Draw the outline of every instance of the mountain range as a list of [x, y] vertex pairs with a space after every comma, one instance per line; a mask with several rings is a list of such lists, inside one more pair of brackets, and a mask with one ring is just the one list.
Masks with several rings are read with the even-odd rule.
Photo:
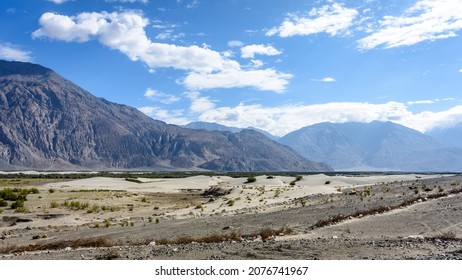
[[462, 124], [446, 128], [435, 129], [426, 134], [392, 122], [350, 123], [321, 123], [305, 127], [279, 138], [265, 131], [250, 127], [245, 129], [204, 122], [194, 122], [181, 127], [154, 120], [134, 108], [118, 104], [96, 97], [49, 69], [36, 64], [17, 62], [0, 61], [0, 169], [77, 170], [85, 169], [110, 170], [201, 170], [236, 171], [333, 171], [332, 167], [337, 170], [353, 171], [442, 171], [461, 172], [462, 165]]
[[302, 155], [307, 155], [316, 160], [322, 160], [330, 164], [337, 170], [384, 170], [407, 171], [462, 171], [462, 149], [445, 144], [430, 136], [404, 126], [390, 122], [381, 122], [375, 121], [370, 123], [322, 123], [306, 127], [290, 133], [281, 138], [280, 142], [291, 147]]
[[[441, 171], [460, 172], [462, 168], [462, 142], [460, 141], [462, 134], [462, 125], [455, 126], [450, 128], [434, 130], [428, 135], [395, 123], [374, 121], [370, 123], [357, 123], [353, 122], [341, 123], [321, 123], [305, 127], [281, 137], [277, 141], [292, 148], [300, 154], [313, 160], [327, 163], [336, 170], [351, 171]], [[201, 129], [214, 129], [214, 123], [201, 123]], [[227, 126], [219, 126], [220, 130], [226, 131]]]
[[194, 130], [168, 124], [151, 118], [132, 107], [121, 105], [96, 97], [49, 69], [36, 64], [17, 62], [0, 61], [0, 169], [76, 170], [80, 169], [113, 170], [129, 169], [144, 170], [206, 170], [229, 171], [331, 171], [331, 167], [325, 164], [311, 161], [299, 155], [290, 148], [269, 139], [262, 134], [253, 130], [243, 130], [238, 132]]

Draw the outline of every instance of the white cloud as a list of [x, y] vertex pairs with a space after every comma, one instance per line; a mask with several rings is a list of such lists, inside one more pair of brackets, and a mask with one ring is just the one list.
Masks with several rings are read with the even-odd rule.
[[145, 106], [147, 107], [142, 107], [137, 109], [153, 119], [164, 121], [168, 123], [180, 125], [184, 125], [190, 123], [191, 121], [183, 116], [184, 114], [183, 110], [176, 110], [170, 111], [157, 107]]
[[459, 73], [462, 73], [462, 69], [461, 70], [460, 68]]
[[346, 32], [349, 27], [353, 25], [353, 21], [358, 14], [358, 10], [343, 7], [342, 4], [334, 3], [330, 5], [325, 5], [319, 8], [314, 8], [305, 16], [300, 16], [289, 14], [282, 24], [278, 27], [274, 27], [266, 32], [267, 37], [277, 35], [281, 37], [289, 37], [297, 35], [308, 35], [325, 32], [332, 36], [334, 36], [341, 32]]
[[410, 105], [416, 105], [429, 104], [433, 104], [437, 102], [451, 101], [455, 101], [457, 99], [450, 97], [446, 98], [437, 98], [429, 100], [424, 100], [408, 101], [407, 104]]
[[242, 42], [237, 40], [233, 40], [228, 42], [228, 47], [241, 47], [245, 44]]
[[340, 102], [321, 104], [308, 105], [294, 104], [272, 107], [265, 107], [258, 104], [250, 105], [246, 105], [242, 103], [235, 107], [220, 107], [205, 111], [199, 116], [199, 120], [203, 121], [220, 123], [224, 125], [240, 127], [246, 127], [251, 126], [265, 130], [275, 135], [282, 136], [290, 132], [301, 128], [310, 125], [323, 122], [332, 122], [336, 123], [353, 122], [390, 121], [404, 125], [422, 132], [428, 131], [435, 127], [442, 126], [449, 126], [462, 121], [462, 106], [456, 106], [444, 111], [436, 112], [427, 111], [418, 113], [414, 113], [409, 110], [406, 104], [398, 102], [391, 102], [380, 104], [375, 104], [360, 102]]
[[104, 0], [107, 2], [114, 2], [129, 3], [133, 3], [138, 2], [146, 4], [149, 3], [149, 0]]
[[253, 67], [255, 68], [259, 68], [263, 66], [265, 64], [260, 60], [251, 60], [252, 64]]
[[194, 72], [187, 75], [183, 82], [186, 87], [192, 90], [204, 90], [216, 88], [228, 88], [251, 87], [255, 88], [259, 90], [272, 91], [279, 93], [283, 93], [293, 75], [284, 73], [278, 72], [273, 69], [266, 69], [244, 70], [240, 69], [240, 67], [233, 68], [229, 68], [216, 73], [200, 73]]
[[46, 1], [53, 2], [56, 4], [61, 4], [67, 2], [72, 1], [74, 0], [48, 0]]
[[[139, 13], [134, 11], [125, 11], [119, 13], [115, 12], [111, 13], [104, 12], [100, 13], [82, 13], [72, 17], [53, 13], [44, 13], [39, 20], [41, 28], [33, 32], [32, 36], [36, 38], [45, 37], [70, 42], [86, 42], [93, 39], [97, 40], [102, 44], [112, 49], [118, 50], [128, 56], [133, 61], [142, 60], [149, 68], [153, 69], [161, 67], [178, 69], [187, 71], [187, 76], [184, 81], [186, 86], [190, 89], [211, 89], [215, 83], [220, 88], [226, 88], [247, 86], [263, 90], [280, 92], [284, 90], [291, 76], [290, 74], [280, 73], [272, 69], [267, 69], [251, 72], [242, 70], [238, 62], [230, 60], [218, 52], [210, 49], [206, 46], [179, 46], [172, 44], [157, 43], [150, 40], [147, 36], [144, 29], [150, 22]], [[194, 82], [203, 77], [207, 77], [213, 80], [202, 86]], [[236, 80], [236, 76], [240, 78], [247, 75], [257, 78], [243, 82]], [[233, 74], [231, 78], [226, 75]]]
[[406, 103], [409, 105], [413, 105], [428, 104], [433, 104], [436, 102], [432, 100], [418, 100], [416, 101], [410, 101]]
[[394, 102], [390, 102], [383, 104], [376, 104], [353, 102], [348, 102], [342, 103], [333, 103], [309, 105], [286, 105], [274, 107], [266, 107], [259, 105], [248, 105], [240, 104], [235, 107], [221, 107], [202, 113], [199, 118], [202, 121], [214, 122], [229, 126], [246, 127], [251, 126], [266, 130], [275, 135], [282, 136], [290, 132], [306, 126], [322, 122], [347, 122], [351, 121], [362, 122], [369, 122], [375, 120], [379, 120], [384, 121], [401, 119], [413, 114], [406, 109], [405, 104]]
[[16, 61], [30, 62], [32, 60], [30, 51], [25, 51], [14, 45], [7, 43], [3, 44], [0, 44], [0, 59]]
[[252, 45], [248, 45], [241, 48], [241, 57], [244, 58], [254, 58], [255, 54], [262, 55], [273, 56], [281, 54], [281, 51], [280, 51], [276, 49], [272, 46], [266, 45], [268, 46], [262, 45], [258, 45], [254, 44]]
[[214, 109], [215, 108], [215, 104], [211, 101], [210, 101], [209, 97], [205, 97], [201, 96], [198, 92], [190, 92], [186, 94], [185, 94], [191, 101], [190, 111], [193, 113], [199, 113]]
[[333, 78], [331, 77], [324, 77], [326, 78], [318, 79], [311, 79], [311, 81], [320, 82], [325, 82], [329, 83], [331, 82], [335, 82], [337, 81]]
[[405, 11], [404, 15], [396, 17], [394, 16], [385, 16], [380, 23], [380, 28], [365, 38], [358, 40], [358, 44], [359, 49], [372, 49], [381, 46], [385, 48], [390, 48], [413, 45], [428, 40], [432, 41], [457, 36], [456, 32], [462, 29], [462, 4], [460, 0], [421, 0]]
[[159, 102], [165, 104], [171, 104], [177, 102], [181, 99], [177, 96], [172, 95], [163, 93], [150, 88], [148, 88], [145, 93], [144, 96], [150, 100], [155, 102]]

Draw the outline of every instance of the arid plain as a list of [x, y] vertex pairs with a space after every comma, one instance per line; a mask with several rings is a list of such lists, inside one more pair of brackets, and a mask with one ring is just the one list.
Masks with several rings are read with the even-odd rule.
[[462, 259], [462, 176], [450, 174], [304, 174], [296, 176], [287, 176], [271, 174], [243, 177], [234, 177], [223, 175], [199, 175], [182, 178], [150, 178], [140, 173], [129, 178], [89, 177], [83, 179], [55, 178], [1, 178], [0, 190], [18, 193], [22, 190], [30, 190], [23, 205], [12, 207], [13, 202], [5, 201], [7, 205], [1, 207], [0, 244], [1, 259]]

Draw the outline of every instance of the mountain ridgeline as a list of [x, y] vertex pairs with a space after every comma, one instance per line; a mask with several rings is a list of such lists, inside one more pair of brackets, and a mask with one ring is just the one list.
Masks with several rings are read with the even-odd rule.
[[205, 170], [230, 171], [331, 171], [331, 167], [325, 164], [308, 160], [287, 147], [273, 141], [256, 131], [244, 130], [236, 133], [226, 132], [213, 132], [187, 129], [152, 119], [134, 108], [113, 103], [94, 96], [47, 68], [29, 63], [0, 61], [0, 169], [6, 170], [23, 169], [52, 170], [121, 170], [125, 169], [140, 170]]
[[[327, 163], [336, 170], [351, 171], [385, 171], [458, 172], [462, 171], [462, 124], [456, 125], [452, 127], [435, 129], [426, 135], [420, 132], [395, 123], [374, 121], [370, 123], [357, 123], [353, 122], [341, 123], [321, 123], [301, 128], [288, 134], [277, 140], [279, 142], [290, 147], [301, 155], [313, 160]], [[228, 127], [211, 123], [190, 123], [188, 127], [210, 130], [235, 130], [239, 128]]]
[[312, 159], [328, 163], [337, 170], [362, 170], [367, 171], [371, 170], [382, 171], [443, 171], [460, 172], [462, 168], [462, 148], [443, 143], [430, 136], [404, 126], [390, 122], [381, 122], [375, 121], [370, 123], [321, 123], [306, 127], [290, 133], [280, 139], [280, 143], [291, 147], [302, 155], [308, 156]]

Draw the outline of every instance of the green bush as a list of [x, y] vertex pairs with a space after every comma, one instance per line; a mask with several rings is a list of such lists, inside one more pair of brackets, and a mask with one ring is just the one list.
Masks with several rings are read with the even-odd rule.
[[55, 201], [51, 201], [53, 202], [50, 202], [50, 208], [58, 208], [59, 204]]
[[24, 201], [22, 200], [16, 200], [11, 206], [12, 210], [13, 209], [23, 208], [24, 206]]
[[4, 207], [8, 205], [8, 204], [5, 200], [1, 199], [0, 200], [0, 207]]
[[257, 178], [256, 180], [256, 177], [252, 176], [250, 177], [248, 177], [246, 183], [251, 183], [256, 182]]

